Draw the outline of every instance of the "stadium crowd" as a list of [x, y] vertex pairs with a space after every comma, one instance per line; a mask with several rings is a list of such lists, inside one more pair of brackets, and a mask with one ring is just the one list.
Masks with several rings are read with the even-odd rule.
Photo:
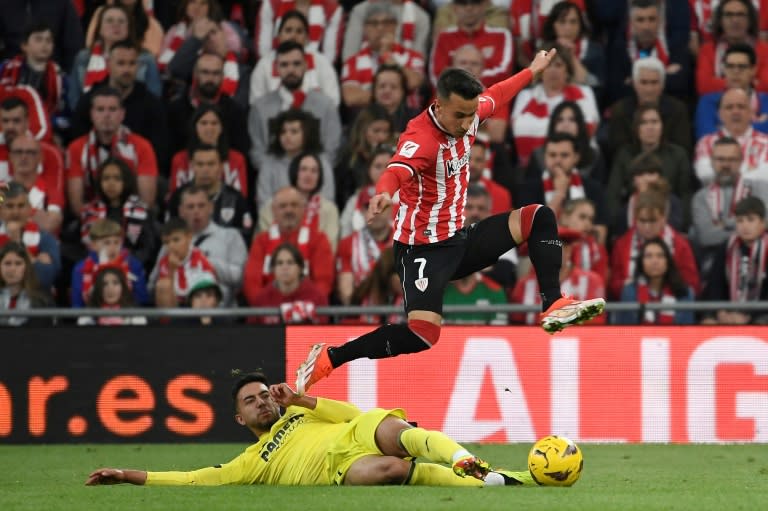
[[[511, 208], [541, 202], [556, 211], [563, 243], [562, 290], [578, 299], [671, 303], [696, 300], [747, 302], [768, 299], [766, 209], [768, 198], [768, 0], [243, 0], [0, 0], [0, 181], [9, 182], [0, 211], [0, 309], [73, 308], [279, 306], [281, 316], [250, 318], [253, 323], [324, 323], [315, 307], [331, 304], [402, 304], [403, 297], [390, 246], [396, 216], [366, 224], [364, 215], [376, 184], [409, 120], [433, 100], [437, 76], [449, 65], [467, 69], [487, 87], [528, 65], [535, 50], [557, 48], [557, 56], [540, 78], [484, 124], [471, 151], [466, 209], [468, 224]], [[478, 304], [476, 313], [446, 315], [446, 323], [536, 324], [537, 314], [506, 315], [483, 311], [482, 304], [540, 303], [525, 244], [504, 255], [494, 266], [450, 284], [445, 304]], [[726, 311], [697, 315], [689, 311], [639, 311], [595, 318], [603, 324], [741, 324], [766, 322], [766, 315]], [[145, 318], [80, 317], [79, 324], [144, 324]], [[400, 319], [364, 316], [343, 322], [375, 323]], [[23, 325], [33, 320], [5, 317], [0, 324]], [[218, 317], [195, 319], [207, 325], [224, 321]]]

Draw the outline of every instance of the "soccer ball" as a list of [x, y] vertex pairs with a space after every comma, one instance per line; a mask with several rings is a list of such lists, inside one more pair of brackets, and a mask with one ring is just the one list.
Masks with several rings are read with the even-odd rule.
[[583, 458], [581, 450], [570, 440], [564, 437], [552, 435], [538, 440], [533, 446], [528, 457], [528, 465], [531, 475], [537, 484], [544, 486], [571, 486], [579, 479], [583, 466]]

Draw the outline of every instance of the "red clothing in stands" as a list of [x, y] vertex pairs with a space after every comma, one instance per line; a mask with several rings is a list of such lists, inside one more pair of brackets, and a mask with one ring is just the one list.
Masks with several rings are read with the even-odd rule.
[[[249, 304], [255, 307], [279, 307], [285, 304], [304, 311], [311, 310], [315, 307], [328, 305], [327, 294], [323, 294], [313, 282], [307, 278], [303, 278], [297, 289], [292, 293], [285, 295], [280, 292], [273, 283], [263, 288], [255, 295], [253, 301]], [[279, 324], [285, 322], [280, 316], [261, 316], [256, 318], [255, 322], [262, 324]], [[318, 323], [327, 323], [328, 317], [317, 317]]]
[[[230, 149], [228, 153], [228, 160], [223, 163], [222, 181], [226, 184], [238, 190], [244, 197], [248, 198], [248, 189], [247, 168], [244, 156], [238, 151]], [[188, 153], [185, 149], [176, 153], [172, 160], [169, 182], [169, 188], [168, 197], [170, 197], [176, 189], [193, 180], [194, 176], [189, 163]]]
[[[696, 66], [696, 87], [699, 95], [724, 91], [726, 87], [725, 79], [722, 70], [722, 57], [727, 46], [723, 43], [708, 42], [701, 45]], [[768, 92], [768, 45], [765, 41], [759, 40], [753, 44], [757, 59], [757, 67], [755, 88], [760, 92]]]

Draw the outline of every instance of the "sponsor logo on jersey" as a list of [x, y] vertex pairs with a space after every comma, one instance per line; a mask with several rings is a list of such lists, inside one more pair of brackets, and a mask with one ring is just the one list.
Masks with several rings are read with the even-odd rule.
[[445, 162], [446, 168], [446, 176], [449, 178], [457, 174], [468, 164], [470, 157], [469, 151], [461, 158], [454, 158]]
[[399, 152], [399, 155], [409, 158], [411, 158], [415, 153], [420, 146], [420, 145], [414, 142], [410, 141], [405, 141], [402, 146]]
[[297, 426], [303, 422], [304, 414], [298, 414], [290, 417], [274, 435], [272, 439], [265, 444], [260, 452], [260, 456], [264, 462], [269, 462], [271, 454], [276, 451], [282, 446], [287, 435], [291, 433]]
[[428, 277], [423, 277], [425, 278], [421, 278], [414, 281], [415, 286], [419, 291], [423, 292], [427, 289], [428, 285]]

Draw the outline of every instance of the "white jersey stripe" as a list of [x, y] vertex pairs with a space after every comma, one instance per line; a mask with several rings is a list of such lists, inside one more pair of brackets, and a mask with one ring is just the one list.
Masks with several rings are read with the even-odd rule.
[[410, 226], [410, 233], [408, 241], [408, 245], [415, 245], [416, 229], [416, 218], [419, 211], [420, 207], [423, 197], [423, 178], [420, 174], [416, 174], [418, 185], [418, 198], [411, 217]]
[[[429, 238], [429, 243], [434, 243], [438, 241], [437, 231], [438, 227], [439, 215], [446, 197], [446, 187], [444, 157], [443, 151], [439, 151], [437, 157], [435, 172], [436, 194], [436, 199], [430, 211], [427, 228], [430, 234], [426, 234]], [[450, 152], [452, 159], [456, 159], [457, 155], [454, 144], [451, 144]], [[449, 138], [449, 142], [453, 140]]]

